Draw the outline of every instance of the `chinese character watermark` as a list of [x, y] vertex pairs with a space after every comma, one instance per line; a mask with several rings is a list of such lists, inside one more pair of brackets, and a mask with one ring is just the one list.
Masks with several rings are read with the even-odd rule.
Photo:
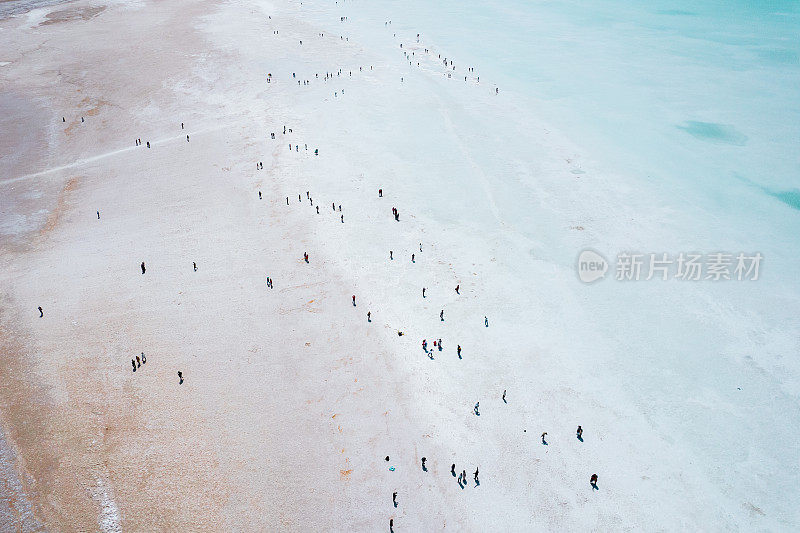
[[577, 264], [578, 278], [585, 283], [591, 283], [604, 278], [609, 270], [613, 270], [615, 279], [619, 281], [659, 280], [702, 281], [754, 281], [758, 280], [763, 257], [759, 252], [751, 253], [735, 253], [717, 252], [705, 254], [693, 252], [683, 252], [671, 255], [667, 253], [642, 253], [622, 252], [617, 255], [615, 264], [612, 269], [608, 260], [598, 252], [586, 249], [579, 254]]

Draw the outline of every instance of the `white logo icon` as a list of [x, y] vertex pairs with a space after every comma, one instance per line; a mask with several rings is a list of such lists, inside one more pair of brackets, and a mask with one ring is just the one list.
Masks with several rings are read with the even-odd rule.
[[577, 264], [578, 276], [581, 281], [585, 283], [591, 283], [603, 278], [608, 270], [609, 266], [607, 260], [600, 254], [592, 250], [584, 250], [579, 254]]

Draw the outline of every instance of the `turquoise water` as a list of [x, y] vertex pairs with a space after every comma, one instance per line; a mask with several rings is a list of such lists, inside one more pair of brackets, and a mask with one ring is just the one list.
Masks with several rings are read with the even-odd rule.
[[475, 65], [490, 80], [524, 98], [535, 111], [569, 132], [581, 145], [600, 151], [621, 168], [660, 169], [658, 179], [690, 180], [699, 173], [719, 184], [729, 181], [732, 171], [745, 175], [755, 183], [781, 189], [800, 188], [800, 168], [796, 154], [800, 141], [800, 12], [796, 2], [444, 2], [383, 2], [357, 8], [382, 9], [397, 32], [421, 33], [426, 41], [445, 46], [455, 60]]

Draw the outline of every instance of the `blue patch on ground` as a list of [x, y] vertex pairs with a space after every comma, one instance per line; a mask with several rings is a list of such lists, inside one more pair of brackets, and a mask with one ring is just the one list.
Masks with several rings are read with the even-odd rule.
[[747, 136], [737, 131], [733, 126], [716, 123], [712, 123], [695, 121], [687, 121], [681, 126], [676, 127], [687, 132], [696, 138], [708, 141], [743, 146], [747, 140]]
[[794, 189], [796, 190], [784, 191], [768, 191], [768, 193], [791, 207], [795, 209], [800, 210], [800, 190]]
[[745, 183], [760, 190], [767, 195], [777, 199], [789, 206], [800, 211], [800, 189], [784, 190], [775, 190], [759, 184], [735, 172], [733, 176]]

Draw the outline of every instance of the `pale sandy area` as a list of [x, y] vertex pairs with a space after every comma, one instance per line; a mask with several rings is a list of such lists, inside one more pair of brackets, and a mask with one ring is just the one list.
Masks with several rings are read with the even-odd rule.
[[[362, 309], [347, 308], [354, 281], [342, 279], [315, 245], [315, 229], [296, 211], [285, 211], [284, 191], [300, 192], [297, 176], [287, 176], [275, 145], [266, 141], [268, 129], [277, 131], [287, 118], [263, 99], [258, 109], [246, 109], [256, 98], [226, 106], [226, 95], [235, 95], [224, 75], [235, 56], [213, 48], [194, 27], [216, 7], [214, 2], [181, 2], [106, 5], [77, 2], [2, 21], [0, 83], [15, 112], [3, 117], [2, 205], [3, 209], [0, 416], [5, 437], [14, 446], [23, 492], [10, 497], [13, 512], [31, 502], [35, 516], [11, 517], [11, 529], [44, 527], [55, 530], [243, 530], [374, 528], [387, 525], [391, 511], [372, 513], [376, 500], [386, 505], [384, 454], [400, 469], [418, 469], [420, 432], [411, 405], [398, 402], [395, 366], [382, 342], [385, 324], [367, 325]], [[133, 374], [130, 359], [143, 351], [148, 363]], [[250, 16], [264, 25], [268, 14], [258, 11]], [[152, 149], [133, 145], [136, 137], [152, 143]], [[273, 291], [264, 286], [267, 274], [276, 281]], [[301, 261], [305, 250], [313, 254], [309, 266]], [[424, 520], [434, 524], [439, 514], [433, 510]], [[264, 170], [255, 173], [255, 161], [264, 161]]]

